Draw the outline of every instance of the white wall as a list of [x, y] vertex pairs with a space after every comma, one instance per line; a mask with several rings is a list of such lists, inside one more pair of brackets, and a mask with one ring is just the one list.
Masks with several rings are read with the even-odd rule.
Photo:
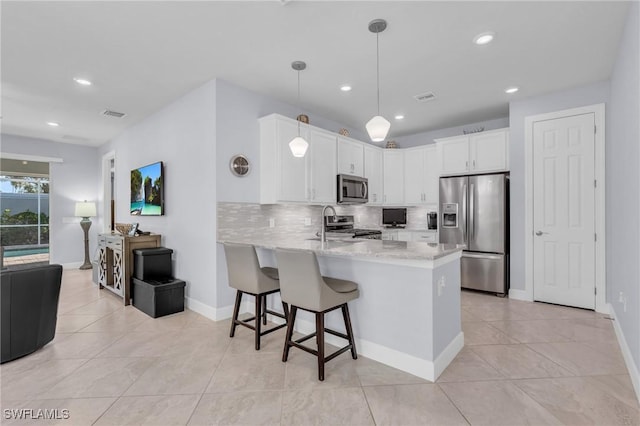
[[[64, 264], [78, 264], [84, 261], [84, 234], [79, 224], [80, 218], [74, 217], [75, 203], [82, 200], [97, 201], [99, 192], [99, 179], [96, 173], [96, 165], [98, 161], [98, 148], [56, 142], [13, 135], [1, 134], [0, 151], [4, 153], [46, 157], [61, 158], [63, 163], [50, 163], [50, 262]], [[89, 232], [90, 244], [90, 255], [92, 258], [96, 245], [96, 235], [101, 227], [101, 217], [92, 218], [93, 224]]]
[[483, 127], [485, 131], [509, 127], [509, 117], [505, 117], [487, 121], [468, 124], [461, 126], [452, 127], [424, 132], [412, 135], [404, 136], [395, 138], [399, 148], [406, 148], [434, 143], [434, 139], [456, 136], [463, 135], [465, 130], [469, 131]]
[[[616, 318], [636, 365], [636, 371], [640, 370], [640, 221], [640, 77], [640, 3], [634, 2], [630, 10], [611, 81], [610, 119], [608, 124], [610, 131], [606, 154], [607, 213], [607, 272], [608, 300], [614, 309]], [[626, 310], [619, 300], [620, 291], [627, 297]]]
[[[114, 140], [100, 148], [100, 155], [113, 150], [116, 156], [116, 222], [138, 222], [141, 229], [161, 234], [163, 246], [173, 249], [174, 275], [187, 282], [186, 296], [210, 307], [215, 306], [216, 212], [216, 103], [216, 84], [215, 79], [194, 90], [126, 131]], [[164, 175], [165, 215], [157, 217], [131, 216], [129, 208], [130, 192], [130, 170], [157, 161], [164, 161]], [[94, 166], [100, 175], [101, 164], [98, 158]]]
[[[609, 82], [605, 81], [591, 85], [576, 88], [541, 96], [510, 102], [510, 109], [510, 228], [510, 288], [524, 290], [525, 280], [525, 154], [524, 146], [525, 138], [524, 119], [528, 116], [546, 113], [601, 103], [609, 103]], [[606, 122], [610, 115], [607, 110], [606, 115]]]

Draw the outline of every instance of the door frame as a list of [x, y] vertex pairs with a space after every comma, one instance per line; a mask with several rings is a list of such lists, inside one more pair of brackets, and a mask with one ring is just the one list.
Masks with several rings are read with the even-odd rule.
[[111, 168], [110, 161], [114, 160], [113, 172], [115, 177], [116, 161], [116, 155], [115, 151], [109, 151], [102, 156], [102, 201], [103, 215], [102, 232], [106, 233], [110, 233], [111, 213], [110, 193], [112, 189], [111, 186]]
[[590, 113], [593, 113], [596, 127], [594, 144], [595, 176], [597, 183], [595, 190], [595, 201], [594, 210], [596, 239], [595, 246], [595, 285], [596, 290], [595, 311], [608, 314], [608, 307], [606, 303], [606, 258], [605, 251], [606, 247], [605, 218], [605, 103], [592, 105], [525, 117], [525, 256], [525, 281], [524, 298], [533, 302], [534, 289], [533, 272], [533, 233], [533, 210], [534, 206], [533, 193], [533, 129], [536, 122], [544, 121]]

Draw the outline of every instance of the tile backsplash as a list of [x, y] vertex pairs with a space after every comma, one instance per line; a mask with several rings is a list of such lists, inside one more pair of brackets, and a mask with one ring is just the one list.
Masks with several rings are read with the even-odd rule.
[[[217, 202], [217, 225], [218, 239], [224, 239], [241, 234], [248, 237], [254, 235], [262, 237], [273, 235], [280, 235], [284, 232], [291, 234], [307, 234], [311, 236], [320, 230], [322, 206], [289, 204], [265, 205], [250, 203], [239, 203]], [[380, 228], [382, 220], [382, 207], [355, 205], [334, 206], [337, 215], [353, 215], [356, 228]], [[435, 210], [436, 206], [407, 207], [407, 227], [415, 229], [427, 229], [427, 212]], [[270, 226], [272, 221], [274, 227]]]

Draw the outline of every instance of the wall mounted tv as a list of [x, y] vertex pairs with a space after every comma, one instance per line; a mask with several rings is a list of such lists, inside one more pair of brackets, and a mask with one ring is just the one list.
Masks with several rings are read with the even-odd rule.
[[163, 162], [157, 162], [132, 170], [131, 173], [131, 186], [130, 209], [131, 215], [142, 216], [159, 216], [164, 214], [164, 194], [163, 171]]

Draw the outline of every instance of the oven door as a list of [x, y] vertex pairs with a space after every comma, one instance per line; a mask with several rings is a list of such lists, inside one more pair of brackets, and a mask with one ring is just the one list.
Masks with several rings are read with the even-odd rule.
[[365, 178], [341, 174], [337, 176], [337, 203], [341, 204], [346, 203], [364, 203], [368, 202], [368, 180]]

